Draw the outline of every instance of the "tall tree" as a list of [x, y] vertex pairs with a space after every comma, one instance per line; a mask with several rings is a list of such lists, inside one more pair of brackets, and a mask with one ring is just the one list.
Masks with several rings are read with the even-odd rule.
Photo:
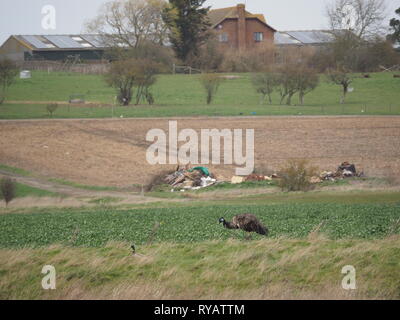
[[[390, 22], [390, 26], [393, 32], [393, 34], [389, 35], [389, 39], [394, 42], [399, 42], [400, 44], [400, 19], [392, 18]], [[398, 8], [395, 12], [396, 14], [400, 16], [400, 8]]]
[[0, 62], [0, 105], [3, 103], [6, 97], [6, 92], [7, 88], [13, 84], [18, 73], [18, 68], [14, 62], [8, 59], [1, 59]]
[[202, 7], [202, 6], [206, 0], [169, 0], [169, 4], [164, 11], [163, 17], [165, 23], [169, 29], [169, 38], [177, 57], [177, 58], [189, 64], [192, 58], [198, 55], [201, 45], [205, 43], [209, 36], [209, 30], [210, 24], [207, 17], [209, 9], [209, 7]]
[[162, 17], [162, 13], [167, 3], [163, 0], [114, 0], [105, 3], [101, 8], [97, 16], [86, 24], [86, 28], [87, 32], [100, 34], [103, 42], [108, 46], [118, 48], [136, 48], [140, 46], [145, 42], [150, 42], [161, 45], [167, 40], [167, 27], [164, 23]]
[[335, 0], [332, 5], [328, 5], [326, 9], [327, 16], [329, 20], [330, 26], [333, 31], [342, 32], [346, 30], [350, 31], [360, 39], [365, 39], [374, 36], [382, 31], [383, 23], [386, 16], [386, 5], [385, 0]]

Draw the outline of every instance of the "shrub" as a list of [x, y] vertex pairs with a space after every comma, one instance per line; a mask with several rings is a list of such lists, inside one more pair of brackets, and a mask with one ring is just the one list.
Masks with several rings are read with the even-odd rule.
[[343, 67], [339, 67], [336, 69], [329, 69], [327, 74], [328, 80], [329, 81], [333, 83], [342, 87], [342, 95], [340, 99], [340, 103], [344, 105], [346, 97], [349, 90], [349, 87], [353, 80], [352, 76], [349, 70]]
[[152, 176], [144, 187], [145, 192], [156, 191], [163, 191], [168, 190], [171, 188], [166, 183], [164, 180], [166, 176], [175, 172], [175, 170], [164, 170], [159, 173]]
[[224, 58], [221, 67], [220, 71], [227, 72], [256, 72], [263, 71], [267, 68], [274, 64], [275, 60], [276, 48], [272, 45], [267, 44], [262, 46], [250, 49], [240, 51], [234, 50], [229, 49], [224, 52]]
[[308, 162], [305, 160], [290, 160], [284, 168], [282, 168], [279, 174], [280, 178], [279, 186], [285, 191], [307, 191], [311, 190], [313, 186], [310, 181], [311, 177], [315, 176], [317, 173], [317, 168], [308, 166]]
[[212, 101], [214, 97], [218, 90], [220, 84], [222, 80], [220, 76], [216, 74], [205, 74], [201, 75], [200, 80], [205, 90], [207, 95], [207, 99], [206, 100], [207, 104], [211, 104]]
[[305, 104], [304, 103], [304, 99], [305, 95], [316, 89], [316, 88], [319, 84], [319, 76], [315, 69], [304, 67], [303, 67], [298, 74], [297, 79], [297, 83], [299, 94], [299, 100], [301, 105]]
[[15, 197], [16, 184], [15, 181], [10, 178], [2, 178], [0, 182], [0, 189], [2, 197], [4, 200], [6, 204], [6, 208], [8, 205], [8, 203], [12, 201]]
[[277, 77], [275, 73], [271, 72], [265, 72], [263, 73], [257, 73], [252, 75], [252, 83], [257, 93], [261, 94], [261, 103], [263, 104], [267, 98], [268, 96], [269, 103], [272, 104], [272, 100], [271, 95], [277, 86], [278, 84]]
[[57, 110], [58, 106], [58, 104], [48, 104], [46, 107], [48, 113], [50, 117], [53, 117], [53, 113]]
[[115, 88], [118, 93], [117, 99], [121, 105], [128, 106], [132, 99], [135, 87], [136, 89], [136, 105], [139, 104], [142, 99], [144, 99], [150, 104], [154, 104], [154, 98], [150, 91], [151, 86], [156, 82], [156, 75], [161, 71], [161, 64], [150, 59], [138, 58], [131, 58], [129, 59], [116, 61], [112, 63], [109, 72], [105, 75], [105, 79], [108, 85]]

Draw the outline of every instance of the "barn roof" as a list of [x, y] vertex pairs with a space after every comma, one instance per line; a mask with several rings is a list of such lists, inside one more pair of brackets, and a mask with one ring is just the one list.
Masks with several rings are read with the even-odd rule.
[[86, 50], [103, 49], [106, 47], [101, 40], [101, 36], [97, 35], [90, 35], [85, 35], [16, 35], [12, 36], [20, 42], [24, 44], [32, 50]]
[[302, 31], [283, 31], [275, 33], [275, 44], [282, 45], [314, 45], [330, 43], [335, 39], [331, 32], [324, 30], [304, 30]]
[[[227, 19], [238, 19], [238, 11], [237, 6], [233, 6], [235, 7], [230, 7], [210, 10], [208, 14], [209, 20], [213, 28]], [[264, 15], [262, 14], [253, 14], [247, 11], [245, 11], [245, 18], [248, 19], [256, 19], [258, 20], [273, 30], [277, 31], [269, 25], [267, 23]]]

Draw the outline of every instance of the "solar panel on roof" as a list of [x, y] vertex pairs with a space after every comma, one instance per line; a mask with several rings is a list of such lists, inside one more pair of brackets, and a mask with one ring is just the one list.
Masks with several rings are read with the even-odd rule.
[[331, 40], [331, 36], [327, 33], [322, 31], [288, 31], [287, 33], [291, 35], [293, 37], [306, 44], [310, 44], [328, 42]]
[[94, 46], [98, 48], [104, 48], [105, 46], [100, 35], [82, 35], [81, 37], [88, 42]]
[[48, 46], [37, 38], [38, 37], [26, 35], [22, 35], [21, 38], [38, 49], [47, 49], [48, 47]]
[[307, 43], [306, 44], [314, 42], [312, 40], [306, 32], [288, 32], [288, 34], [289, 34], [297, 39], [303, 43]]
[[78, 42], [74, 41], [71, 37], [67, 36], [57, 35], [48, 35], [43, 37], [45, 37], [45, 38], [53, 43], [58, 47], [62, 49], [69, 49], [78, 48], [82, 48], [82, 47]]
[[274, 37], [275, 39], [275, 43], [278, 44], [301, 44], [301, 42], [295, 39], [288, 34], [286, 33], [280, 32], [276, 32]]

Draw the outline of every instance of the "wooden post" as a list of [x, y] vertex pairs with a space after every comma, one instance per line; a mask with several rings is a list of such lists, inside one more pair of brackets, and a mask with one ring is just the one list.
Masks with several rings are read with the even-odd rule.
[[115, 96], [114, 101], [112, 103], [112, 118], [114, 118], [114, 106], [116, 106], [117, 102], [117, 96]]

